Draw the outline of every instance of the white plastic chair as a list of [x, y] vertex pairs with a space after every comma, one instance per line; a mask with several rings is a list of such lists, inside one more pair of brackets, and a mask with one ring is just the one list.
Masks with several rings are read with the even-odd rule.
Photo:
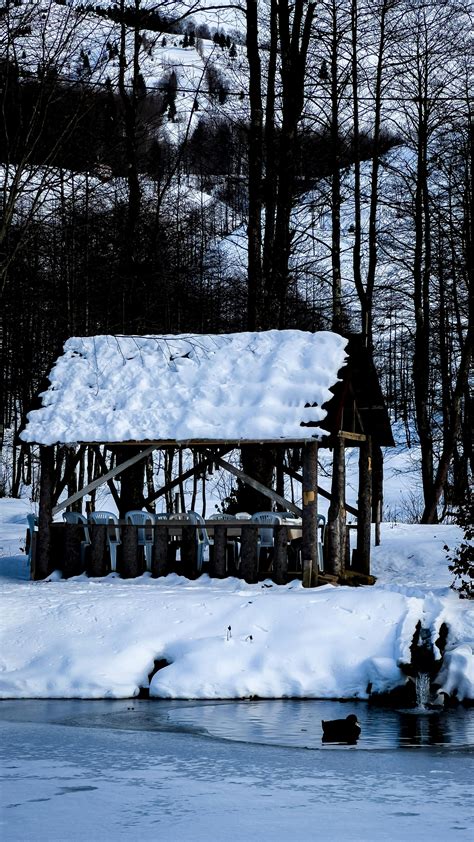
[[201, 515], [193, 511], [188, 511], [187, 513], [190, 523], [199, 524], [201, 528], [196, 529], [197, 551], [196, 565], [199, 573], [202, 569], [204, 560], [205, 550], [210, 544], [209, 536], [205, 527], [205, 520]]
[[[240, 553], [240, 541], [238, 537], [227, 537], [227, 545], [231, 546], [234, 552], [235, 562], [238, 565]], [[208, 518], [211, 521], [232, 521], [236, 519], [236, 516], [228, 513], [217, 512]], [[212, 544], [214, 543], [214, 539], [209, 537], [209, 543]], [[250, 519], [250, 515], [248, 515], [248, 519]], [[240, 518], [241, 520], [244, 518]]]
[[155, 522], [155, 515], [146, 511], [138, 510], [133, 510], [125, 513], [125, 520], [131, 524], [139, 526], [137, 538], [138, 545], [144, 547], [144, 552], [147, 571], [151, 571], [152, 560], [154, 540], [154, 531], [152, 527]]
[[89, 523], [96, 524], [106, 524], [108, 527], [106, 532], [112, 572], [116, 572], [117, 547], [121, 542], [120, 529], [118, 523], [118, 518], [112, 513], [105, 511], [96, 511], [90, 513], [88, 517]]
[[81, 543], [80, 553], [81, 557], [81, 564], [84, 564], [87, 547], [91, 545], [90, 535], [87, 518], [79, 512], [71, 511], [63, 512], [63, 519], [65, 523], [78, 525], [79, 524], [83, 526], [83, 531], [84, 537]]
[[[317, 514], [317, 522], [318, 540], [317, 545], [318, 563], [318, 567], [320, 572], [324, 572], [324, 562], [323, 551], [325, 536], [326, 520], [325, 516], [321, 514]], [[319, 538], [319, 530], [321, 534]]]
[[281, 524], [282, 520], [278, 513], [272, 512], [257, 512], [251, 516], [251, 520], [259, 524], [268, 524], [267, 528], [259, 528], [258, 533], [258, 542], [259, 548], [274, 548], [274, 529], [269, 527]]
[[27, 531], [26, 538], [25, 551], [27, 555], [28, 561], [31, 565], [33, 553], [33, 534], [37, 533], [39, 520], [37, 515], [33, 514], [29, 514], [26, 516], [27, 522]]

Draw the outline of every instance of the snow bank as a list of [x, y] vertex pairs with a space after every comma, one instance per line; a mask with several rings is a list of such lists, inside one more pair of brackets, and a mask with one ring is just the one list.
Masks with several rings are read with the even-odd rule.
[[139, 687], [145, 686], [156, 659], [166, 658], [170, 665], [156, 673], [151, 682], [150, 695], [169, 698], [232, 698], [259, 697], [367, 698], [369, 683], [373, 691], [384, 692], [405, 681], [399, 665], [410, 660], [409, 648], [417, 622], [421, 620], [435, 645], [442, 622], [449, 626], [447, 649], [439, 679], [445, 692], [458, 694], [459, 699], [474, 699], [474, 610], [471, 604], [449, 589], [450, 574], [442, 545], [457, 543], [459, 528], [383, 524], [382, 545], [374, 550], [374, 570], [380, 577], [375, 587], [354, 588], [326, 586], [308, 591], [295, 581], [283, 587], [266, 582], [251, 586], [237, 579], [211, 580], [205, 575], [193, 582], [173, 574], [155, 581], [146, 574], [134, 580], [122, 580], [111, 575], [102, 579], [76, 578], [62, 581], [58, 575], [41, 582], [20, 581], [25, 574], [25, 556], [19, 554], [28, 504], [24, 501], [4, 500], [0, 502], [0, 579], [1, 619], [0, 698], [125, 698], [137, 694]]

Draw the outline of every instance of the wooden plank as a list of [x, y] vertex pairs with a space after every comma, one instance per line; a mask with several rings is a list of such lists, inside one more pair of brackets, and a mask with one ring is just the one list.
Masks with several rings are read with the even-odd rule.
[[[307, 443], [317, 442], [320, 446], [324, 446], [327, 436], [318, 439], [315, 435], [308, 435], [303, 438], [295, 439], [296, 438], [258, 439], [190, 439], [184, 440], [168, 439], [156, 440], [148, 439], [145, 441], [134, 440], [126, 441], [81, 441], [77, 444], [89, 446], [104, 445], [108, 447], [127, 446], [136, 446], [151, 445], [156, 449], [167, 447], [197, 448], [202, 449], [213, 446], [214, 447], [224, 446], [230, 449], [240, 449], [241, 446], [246, 444], [271, 445], [275, 446], [280, 445], [287, 447], [300, 447]], [[321, 422], [317, 422], [318, 427]]]
[[324, 572], [324, 573], [319, 572], [318, 577], [318, 586], [325, 584], [331, 584], [335, 585], [339, 583], [339, 577], [335, 575]]
[[365, 442], [367, 437], [365, 434], [363, 434], [341, 430], [337, 434], [339, 438], [360, 443]]
[[54, 515], [63, 510], [93, 490], [119, 474], [132, 465], [140, 460], [145, 458], [156, 449], [155, 445], [149, 447], [122, 463], [87, 485], [64, 501], [57, 505], [52, 510], [52, 514]]
[[365, 585], [374, 585], [376, 582], [376, 578], [372, 575], [367, 575], [355, 570], [349, 569], [344, 571], [344, 574], [339, 577], [339, 584], [345, 584], [354, 586]]
[[225, 460], [219, 457], [215, 457], [215, 462], [230, 473], [239, 478], [243, 482], [249, 485], [286, 509], [295, 513], [298, 517], [302, 517], [302, 510], [297, 506], [272, 490], [265, 486], [242, 471], [236, 468]]
[[[302, 475], [294, 470], [284, 465], [284, 472], [289, 476], [296, 480], [302, 483], [303, 479]], [[331, 499], [331, 494], [324, 489], [318, 485], [317, 488], [318, 494], [330, 501]], [[346, 501], [345, 505], [346, 511], [358, 518], [358, 510], [350, 505]]]

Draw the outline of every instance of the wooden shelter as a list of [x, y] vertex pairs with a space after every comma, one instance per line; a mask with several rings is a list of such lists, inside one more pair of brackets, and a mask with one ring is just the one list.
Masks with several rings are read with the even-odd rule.
[[[345, 581], [357, 574], [357, 581], [370, 581], [370, 533], [372, 520], [381, 509], [372, 500], [372, 448], [394, 445], [389, 421], [376, 372], [359, 336], [343, 337], [330, 332], [274, 331], [222, 335], [136, 336], [102, 336], [70, 339], [49, 375], [50, 387], [41, 395], [42, 405], [31, 412], [21, 436], [24, 441], [41, 445], [41, 476], [38, 538], [33, 576], [41, 579], [59, 564], [55, 556], [53, 515], [72, 506], [100, 485], [108, 482], [121, 514], [137, 505], [136, 483], [144, 480], [135, 467], [156, 449], [191, 448], [197, 456], [193, 468], [176, 477], [143, 501], [148, 508], [171, 487], [212, 465], [227, 471], [265, 495], [271, 504], [302, 516], [303, 583], [310, 586], [319, 582], [316, 557], [318, 493], [330, 498], [325, 573], [319, 580]], [[284, 470], [302, 484], [302, 508], [224, 459], [226, 452], [249, 445], [299, 449], [301, 471], [286, 466]], [[104, 462], [102, 475], [58, 503], [83, 447], [92, 447], [103, 462], [99, 444], [117, 450], [117, 464], [109, 470]], [[345, 503], [344, 447], [359, 447], [359, 498], [357, 510]], [[318, 487], [318, 447], [330, 447], [335, 452], [331, 494]], [[250, 562], [242, 564], [240, 574], [249, 581], [256, 581], [256, 528], [250, 525], [241, 532]], [[137, 575], [136, 530], [124, 527], [122, 575]], [[357, 547], [352, 559], [348, 558], [346, 511], [357, 517]], [[77, 556], [78, 536], [71, 526], [62, 566], [66, 573], [73, 569], [67, 553]], [[155, 576], [167, 571], [162, 558], [164, 535], [163, 526], [155, 542]], [[67, 449], [66, 469], [61, 480], [56, 476], [54, 453], [56, 445]], [[215, 535], [221, 547], [225, 542], [225, 528], [220, 525]], [[280, 529], [277, 544], [284, 546], [286, 533]], [[112, 480], [121, 476], [120, 498]], [[92, 529], [99, 545], [101, 527]], [[276, 581], [285, 581], [281, 570], [276, 572]]]

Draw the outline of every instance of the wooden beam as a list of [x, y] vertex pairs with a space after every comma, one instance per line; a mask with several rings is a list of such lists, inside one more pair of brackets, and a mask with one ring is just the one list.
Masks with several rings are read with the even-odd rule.
[[[284, 465], [284, 472], [289, 476], [301, 483], [302, 483], [303, 479], [302, 475], [290, 468]], [[331, 494], [324, 489], [318, 485], [317, 488], [318, 494], [330, 501], [331, 499]], [[346, 511], [356, 517], [360, 516], [359, 515], [358, 510], [347, 503], [345, 503]]]
[[[178, 440], [174, 439], [158, 440], [147, 439], [146, 441], [133, 440], [127, 441], [84, 441], [78, 442], [78, 444], [90, 446], [97, 445], [106, 445], [107, 447], [152, 445], [157, 449], [168, 447], [196, 448], [203, 449], [213, 446], [217, 447], [221, 446], [225, 446], [229, 449], [239, 449], [243, 445], [249, 444], [268, 445], [290, 447], [301, 447], [306, 443], [312, 443], [316, 441], [319, 446], [324, 446], [326, 436], [320, 437], [313, 435], [307, 435], [302, 438], [298, 438], [256, 439], [198, 439]], [[319, 426], [321, 422], [314, 422], [315, 426]]]
[[215, 462], [230, 473], [237, 477], [246, 484], [249, 485], [275, 502], [296, 514], [300, 518], [302, 515], [302, 509], [297, 506], [272, 490], [265, 486], [242, 471], [236, 468], [225, 460], [219, 457], [215, 457]]
[[339, 438], [360, 443], [365, 442], [367, 438], [365, 434], [358, 433], [347, 431], [342, 430], [337, 433]]
[[64, 501], [52, 508], [52, 516], [65, 509], [70, 505], [80, 499], [94, 489], [98, 487], [119, 474], [138, 461], [145, 458], [157, 448], [154, 444], [114, 468], [90, 483]]

